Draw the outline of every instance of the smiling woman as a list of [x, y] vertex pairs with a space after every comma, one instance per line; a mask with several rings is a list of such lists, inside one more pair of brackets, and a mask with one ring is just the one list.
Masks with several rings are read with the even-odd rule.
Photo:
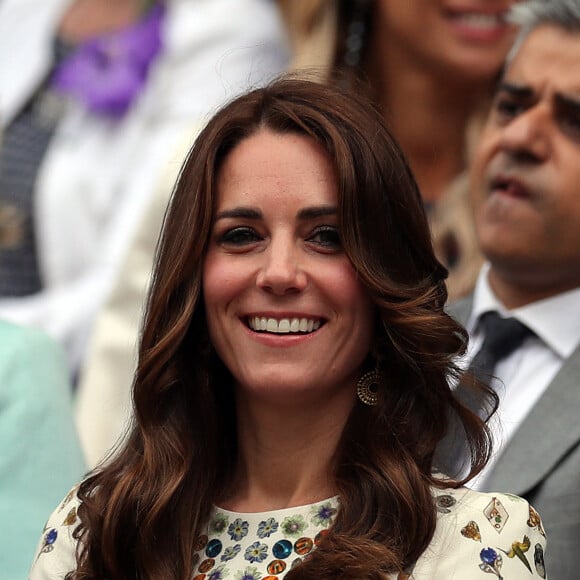
[[[444, 438], [452, 415], [462, 423], [472, 453], [468, 479], [482, 469], [489, 452], [486, 425], [453, 397], [448, 380], [456, 373], [452, 360], [465, 349], [465, 331], [444, 313], [446, 271], [434, 257], [420, 193], [397, 145], [369, 104], [355, 95], [307, 81], [284, 79], [240, 97], [218, 112], [199, 136], [181, 172], [166, 218], [147, 310], [134, 389], [135, 424], [118, 453], [81, 483], [52, 515], [41, 542], [30, 579], [75, 579], [249, 580], [441, 578], [463, 580], [505, 570], [515, 578], [524, 565], [539, 578], [545, 542], [539, 518], [523, 499], [468, 491], [461, 482], [433, 472], [435, 447]], [[524, 554], [533, 542], [535, 562]], [[517, 547], [524, 559], [508, 557]]]

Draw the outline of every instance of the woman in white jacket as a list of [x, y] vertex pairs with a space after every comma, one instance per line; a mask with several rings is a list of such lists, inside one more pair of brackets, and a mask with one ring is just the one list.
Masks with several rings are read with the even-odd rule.
[[[286, 66], [287, 52], [283, 30], [275, 5], [267, 0], [167, 0], [160, 30], [162, 48], [153, 61], [146, 82], [126, 113], [115, 120], [91, 111], [77, 102], [67, 102], [38, 166], [32, 198], [33, 226], [41, 288], [32, 294], [0, 297], [0, 313], [5, 319], [42, 328], [66, 346], [75, 373], [79, 368], [93, 320], [108, 292], [136, 226], [164, 171], [181, 161], [173, 154], [186, 133], [192, 134], [216, 106], [249, 86], [264, 83]], [[109, 32], [117, 22], [138, 17], [140, 3], [135, 1], [79, 0], [3, 0], [0, 5], [0, 120], [5, 135], [53, 70], [53, 43], [60, 34], [79, 41], [95, 32]], [[10, 193], [0, 191], [0, 203], [10, 199]], [[111, 20], [102, 16], [111, 10]]]

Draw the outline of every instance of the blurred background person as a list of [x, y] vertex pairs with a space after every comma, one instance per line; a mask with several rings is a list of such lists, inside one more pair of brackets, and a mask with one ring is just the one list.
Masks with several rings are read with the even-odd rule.
[[[466, 361], [487, 380], [493, 374], [492, 384], [500, 398], [498, 414], [489, 422], [494, 434], [494, 456], [473, 484], [476, 489], [487, 491], [510, 491], [528, 499], [542, 514], [551, 549], [546, 553], [549, 578], [563, 580], [578, 577], [576, 549], [580, 535], [580, 355], [580, 71], [580, 2], [576, 0], [541, 0], [520, 5], [514, 15], [522, 26], [522, 35], [509, 58], [473, 162], [472, 184], [476, 229], [487, 262], [480, 273], [474, 294], [450, 307], [450, 311], [470, 332], [470, 346]], [[459, 387], [458, 392], [479, 412], [482, 404]], [[459, 466], [461, 450], [450, 449], [447, 460]]]
[[84, 474], [85, 466], [73, 421], [70, 378], [64, 352], [56, 343], [38, 330], [21, 327], [0, 320], [0, 520], [4, 534], [0, 546], [0, 575], [3, 580], [19, 580], [27, 577], [38, 536], [55, 504], [78, 478]]
[[248, 86], [267, 80], [287, 64], [286, 42], [276, 6], [267, 0], [41, 0], [5, 0], [0, 3], [0, 119], [3, 135], [0, 157], [0, 200], [6, 209], [4, 217], [13, 233], [13, 242], [0, 258], [0, 315], [6, 319], [44, 329], [66, 348], [74, 375], [79, 372], [93, 320], [109, 290], [130, 239], [164, 171], [174, 160], [174, 151], [185, 132], [200, 124], [211, 109]]
[[111, 291], [92, 331], [84, 364], [80, 371], [76, 413], [79, 432], [90, 465], [94, 465], [112, 445], [123, 430], [130, 408], [129, 392], [135, 365], [137, 337], [143, 302], [152, 266], [154, 250], [166, 206], [182, 160], [205, 119], [205, 113], [226, 96], [230, 96], [246, 84], [261, 84], [288, 65], [289, 54], [285, 30], [276, 4], [268, 0], [208, 0], [188, 3], [192, 18], [181, 25], [191, 53], [185, 53], [195, 62], [200, 59], [199, 71], [193, 70], [181, 79], [176, 94], [171, 96], [196, 109], [196, 114], [179, 124], [179, 136], [164, 153], [167, 163], [147, 185], [148, 197], [145, 210], [135, 219], [137, 225], [122, 255]]
[[514, 0], [471, 0], [464, 2], [443, 0], [279, 0], [291, 32], [294, 54], [293, 68], [311, 70], [325, 80], [336, 78], [348, 83], [358, 78], [381, 110], [408, 158], [419, 183], [429, 214], [438, 254], [450, 270], [449, 291], [452, 298], [464, 295], [472, 289], [481, 261], [476, 242], [466, 193], [467, 185], [466, 171], [483, 116], [487, 109], [504, 57], [512, 42], [514, 30], [504, 18]]

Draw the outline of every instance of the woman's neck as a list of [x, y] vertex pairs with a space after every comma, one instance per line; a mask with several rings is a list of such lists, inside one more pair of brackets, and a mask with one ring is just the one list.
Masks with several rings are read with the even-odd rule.
[[322, 404], [303, 405], [291, 408], [246, 399], [238, 407], [238, 420], [239, 462], [231, 496], [219, 502], [220, 507], [241, 512], [257, 512], [308, 504], [336, 495], [333, 479], [334, 464], [337, 447], [353, 401], [327, 401]]
[[486, 86], [467, 84], [461, 79], [447, 78], [443, 80], [442, 75], [427, 68], [419, 68], [416, 62], [389, 46], [385, 35], [377, 35], [370, 47], [366, 72], [373, 87], [374, 97], [378, 105], [384, 112], [385, 118], [409, 160], [424, 197], [428, 201], [434, 201], [443, 194], [455, 177], [464, 170], [466, 161], [466, 129], [469, 121], [484, 101]]
[[131, 25], [138, 20], [144, 6], [144, 0], [76, 0], [69, 7], [61, 21], [58, 32], [59, 37], [72, 44], [77, 44], [90, 38], [116, 31]]

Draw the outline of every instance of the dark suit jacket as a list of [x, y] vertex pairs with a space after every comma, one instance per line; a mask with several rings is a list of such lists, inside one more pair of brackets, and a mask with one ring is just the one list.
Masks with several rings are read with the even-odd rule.
[[[580, 579], [580, 344], [568, 358], [543, 395], [519, 427], [499, 458], [482, 491], [498, 491], [514, 493], [525, 498], [538, 510], [544, 522], [548, 541], [546, 555], [548, 577], [552, 580], [569, 580]], [[449, 313], [462, 324], [466, 323], [472, 307], [472, 296], [450, 306]]]

